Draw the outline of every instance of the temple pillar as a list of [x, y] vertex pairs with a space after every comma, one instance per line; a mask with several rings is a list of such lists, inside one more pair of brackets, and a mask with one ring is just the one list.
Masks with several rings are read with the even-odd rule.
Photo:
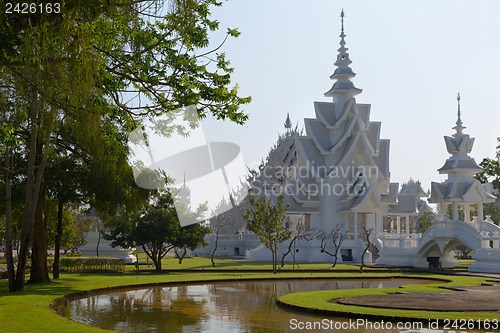
[[480, 222], [484, 220], [484, 215], [483, 217], [484, 212], [483, 207], [483, 203], [481, 202], [482, 203], [478, 203], [478, 221]]
[[390, 218], [390, 223], [391, 233], [393, 233], [395, 229], [395, 225], [394, 218], [392, 215]]
[[410, 225], [409, 216], [407, 216], [409, 215], [405, 216], [405, 231], [406, 235], [409, 235], [410, 231], [409, 233]]
[[396, 230], [397, 234], [400, 234], [401, 232], [401, 225], [400, 216], [397, 216], [396, 219]]
[[445, 218], [445, 214], [446, 210], [445, 205], [443, 202], [439, 202], [437, 207], [438, 207], [439, 220], [444, 220]]
[[354, 212], [354, 231], [353, 235], [354, 239], [357, 239], [358, 237], [358, 213], [356, 212]]
[[470, 205], [471, 204], [467, 203], [465, 204], [464, 205], [464, 221], [466, 222], [470, 222]]
[[381, 234], [384, 232], [383, 219], [383, 215], [379, 213], [375, 213], [375, 229], [376, 234]]
[[459, 219], [458, 208], [458, 204], [457, 202], [453, 202], [453, 208], [452, 206], [453, 215], [452, 219], [456, 221], [457, 220]]

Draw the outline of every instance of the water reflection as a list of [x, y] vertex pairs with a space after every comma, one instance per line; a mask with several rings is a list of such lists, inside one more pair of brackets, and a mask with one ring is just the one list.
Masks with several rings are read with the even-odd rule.
[[411, 283], [429, 283], [428, 281], [403, 279], [387, 279], [383, 280], [302, 280], [218, 283], [145, 288], [97, 295], [72, 301], [58, 309], [58, 313], [73, 320], [106, 329], [123, 332], [214, 332], [218, 333], [235, 332], [277, 332], [290, 331], [290, 320], [295, 319], [299, 321], [317, 321], [323, 318], [291, 312], [278, 308], [275, 304], [276, 298], [285, 294], [308, 291], [321, 290], [364, 288], [389, 288]]

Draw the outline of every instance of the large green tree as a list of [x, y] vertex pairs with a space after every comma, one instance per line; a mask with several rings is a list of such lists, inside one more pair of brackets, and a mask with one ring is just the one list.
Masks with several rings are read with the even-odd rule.
[[[195, 105], [201, 118], [211, 112], [216, 118], [243, 123], [248, 117], [238, 108], [251, 100], [237, 96], [237, 85], [231, 86], [230, 74], [232, 70], [223, 53], [216, 53], [220, 45], [210, 47], [208, 32], [218, 29], [220, 23], [210, 18], [210, 7], [222, 5], [214, 0], [185, 0], [173, 1], [173, 6], [164, 9], [162, 0], [119, 0], [110, 2], [98, 0], [65, 0], [60, 13], [24, 15], [7, 15], [3, 9], [0, 14], [0, 58], [3, 94], [0, 98], [4, 112], [3, 121], [13, 128], [21, 143], [14, 148], [26, 155], [25, 182], [26, 186], [18, 271], [10, 290], [22, 290], [29, 247], [32, 242], [33, 227], [44, 230], [43, 205], [37, 202], [45, 198], [43, 184], [44, 170], [51, 152], [58, 146], [71, 151], [79, 146], [92, 147], [93, 183], [87, 189], [98, 189], [93, 202], [105, 208], [112, 186], [99, 188], [98, 180], [126, 169], [123, 158], [127, 153], [126, 134], [144, 120], [162, 116], [181, 106]], [[33, 242], [37, 254], [46, 251], [45, 232], [37, 233], [37, 240]], [[72, 128], [71, 135], [64, 135], [57, 128]], [[32, 275], [32, 281], [45, 281], [47, 277]], [[228, 29], [227, 36], [238, 36], [237, 30]], [[124, 182], [116, 182], [117, 186], [130, 183], [126, 177], [119, 177]], [[43, 254], [41, 259], [32, 263], [40, 267], [44, 265]], [[111, 155], [107, 150], [114, 141], [116, 148]], [[112, 194], [123, 192], [125, 200], [130, 192], [118, 190]], [[9, 153], [4, 155], [7, 166]], [[111, 184], [108, 180], [100, 185]]]

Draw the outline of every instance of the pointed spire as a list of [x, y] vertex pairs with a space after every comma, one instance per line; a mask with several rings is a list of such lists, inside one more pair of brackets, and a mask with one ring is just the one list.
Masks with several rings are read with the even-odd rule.
[[348, 48], [345, 47], [346, 44], [345, 39], [346, 35], [344, 31], [344, 19], [345, 15], [343, 9], [342, 9], [340, 17], [341, 17], [341, 34], [338, 36], [341, 38], [340, 43], [340, 48], [336, 51], [338, 51], [337, 59], [334, 65], [337, 67], [333, 75], [330, 76], [330, 79], [337, 80], [329, 91], [325, 93], [325, 97], [335, 97], [341, 93], [346, 94], [347, 92], [348, 97], [352, 97], [362, 92], [362, 89], [357, 89], [354, 85], [350, 80], [356, 75], [349, 66], [352, 62], [349, 57]]
[[345, 37], [344, 32], [344, 18], [345, 16], [343, 8], [342, 9], [340, 17], [341, 15], [341, 36], [344, 35]]
[[457, 132], [454, 136], [463, 134], [462, 131], [467, 127], [463, 126], [463, 123], [461, 119], [461, 108], [460, 104], [461, 100], [460, 93], [458, 93], [457, 96], [457, 105], [458, 103], [457, 117], [456, 126], [452, 128]]
[[289, 113], [287, 113], [287, 117], [285, 122], [284, 125], [285, 129], [290, 130], [292, 126], [291, 119], [290, 121]]

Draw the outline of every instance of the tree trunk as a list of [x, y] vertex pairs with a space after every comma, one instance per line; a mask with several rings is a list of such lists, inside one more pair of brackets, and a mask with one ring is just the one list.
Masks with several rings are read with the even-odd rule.
[[273, 274], [276, 274], [277, 272], [276, 268], [277, 264], [276, 262], [277, 260], [277, 253], [276, 248], [273, 252], [272, 250], [272, 259], [273, 263], [272, 261], [273, 267]]
[[98, 229], [99, 234], [98, 235], [98, 239], [96, 247], [96, 257], [99, 257], [99, 248], [101, 236], [100, 230]]
[[160, 271], [162, 270], [162, 262], [161, 251], [158, 251], [158, 253], [156, 257], [155, 255], [156, 260], [154, 264], [155, 264], [155, 270], [159, 272]]
[[[38, 127], [40, 123], [38, 119], [38, 107], [36, 91], [33, 88], [30, 100], [30, 113], [29, 117], [31, 122], [30, 135], [30, 145], [28, 155], [28, 166], [26, 176], [26, 188], [25, 201], [20, 239], [17, 270], [15, 280], [15, 290], [20, 291], [24, 290], [26, 267], [33, 228], [34, 216], [41, 185], [44, 170], [47, 160], [48, 153], [47, 148], [50, 138], [48, 134], [45, 143], [40, 152], [41, 157], [41, 161], [38, 167], [37, 174], [34, 173], [37, 154], [37, 147]], [[53, 124], [49, 124], [45, 127], [51, 127]]]
[[62, 227], [63, 221], [63, 212], [64, 204], [61, 199], [58, 203], [57, 223], [57, 227], [55, 241], [55, 250], [53, 268], [53, 279], [58, 279], [59, 277], [59, 271], [60, 251], [61, 241], [63, 229]]
[[5, 181], [6, 191], [6, 226], [5, 230], [6, 246], [7, 272], [8, 270], [8, 281], [9, 291], [15, 291], [15, 273], [13, 257], [12, 230], [12, 211], [11, 186], [11, 182], [10, 151], [8, 146], [6, 149], [6, 159], [5, 163], [6, 169], [6, 177]]
[[335, 248], [334, 261], [332, 267], [333, 269], [336, 265], [338, 260], [338, 252], [340, 248], [341, 247], [337, 246]]
[[178, 249], [174, 249], [176, 254], [178, 258], [178, 263], [181, 264], [182, 264], [182, 260], [183, 260], [187, 252], [187, 251], [186, 247], [184, 247], [182, 256], [180, 256], [177, 250]]
[[33, 239], [31, 263], [31, 271], [29, 283], [45, 283], [50, 282], [48, 271], [47, 258], [47, 238], [46, 221], [44, 213], [45, 194], [44, 190], [40, 191], [35, 213], [33, 229]]
[[26, 190], [23, 217], [20, 239], [20, 243], [18, 247], [18, 263], [15, 281], [15, 290], [20, 291], [24, 290], [25, 278], [25, 273], [30, 245], [33, 226], [34, 211], [36, 206], [36, 202], [38, 198], [37, 187], [36, 183], [38, 179], [35, 178], [34, 171], [35, 161], [37, 153], [37, 136], [38, 132], [37, 127], [37, 113], [36, 106], [34, 105], [36, 97], [31, 100], [32, 104], [30, 108], [31, 132], [30, 145], [28, 159], [28, 165], [26, 179]]
[[296, 239], [297, 238], [293, 238], [291, 242], [289, 244], [287, 252], [284, 254], [283, 254], [281, 262], [281, 267], [284, 267], [284, 261], [286, 256], [291, 253], [292, 249], [292, 247]]
[[215, 241], [214, 250], [212, 251], [211, 258], [211, 262], [213, 267], [215, 267], [214, 256], [218, 246], [218, 230], [216, 233], [216, 237]]

